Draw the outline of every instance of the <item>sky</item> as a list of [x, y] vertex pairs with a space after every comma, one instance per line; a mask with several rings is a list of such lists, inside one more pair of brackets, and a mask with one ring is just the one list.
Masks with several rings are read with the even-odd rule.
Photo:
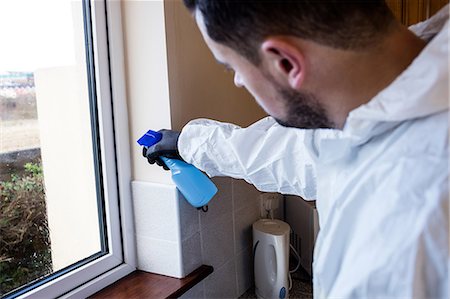
[[[73, 65], [75, 60], [72, 6], [71, 0], [0, 0], [0, 73], [7, 71], [27, 71], [32, 72], [38, 68]], [[80, 8], [80, 14], [83, 14]]]

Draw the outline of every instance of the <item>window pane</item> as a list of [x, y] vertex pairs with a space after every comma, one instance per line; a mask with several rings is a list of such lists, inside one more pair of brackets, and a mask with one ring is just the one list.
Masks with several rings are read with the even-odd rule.
[[86, 56], [83, 8], [82, 1], [60, 0], [8, 0], [0, 2], [0, 22], [2, 45], [0, 52], [0, 296], [40, 279], [54, 275], [75, 264], [85, 262], [106, 252], [102, 211], [99, 158], [97, 143], [98, 136], [95, 113], [95, 88], [88, 74], [92, 68]]

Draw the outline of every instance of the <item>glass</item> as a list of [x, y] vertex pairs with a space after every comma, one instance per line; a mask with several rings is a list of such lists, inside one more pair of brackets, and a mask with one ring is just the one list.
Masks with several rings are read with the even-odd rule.
[[86, 8], [81, 1], [59, 0], [8, 0], [0, 2], [0, 22], [2, 45], [0, 52], [0, 297], [45, 279], [50, 279], [69, 269], [105, 254], [107, 250], [103, 214], [102, 187], [95, 99], [95, 89], [91, 63], [92, 50], [85, 47], [90, 36], [84, 16]]

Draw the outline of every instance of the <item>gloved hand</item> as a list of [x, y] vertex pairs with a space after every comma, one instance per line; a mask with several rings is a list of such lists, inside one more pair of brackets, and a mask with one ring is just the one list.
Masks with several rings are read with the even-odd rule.
[[157, 143], [149, 147], [143, 147], [143, 156], [147, 158], [147, 159], [150, 164], [154, 164], [155, 162], [166, 170], [170, 170], [169, 169], [162, 160], [159, 156], [164, 156], [164, 157], [182, 160], [184, 161], [179, 154], [177, 143], [179, 138], [180, 132], [166, 129], [163, 129], [158, 131], [158, 132], [162, 133], [162, 139]]

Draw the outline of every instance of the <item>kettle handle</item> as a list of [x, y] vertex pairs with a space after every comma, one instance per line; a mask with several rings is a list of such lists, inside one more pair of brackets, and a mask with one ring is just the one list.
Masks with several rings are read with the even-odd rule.
[[283, 258], [284, 251], [283, 253], [279, 248], [283, 248], [283, 244], [280, 244], [280, 240], [279, 239], [271, 238], [270, 242], [269, 242], [271, 246], [273, 246], [275, 252], [276, 264], [276, 278], [275, 285], [277, 286], [281, 285], [282, 280], [283, 281], [285, 273], [282, 272], [286, 271], [286, 267]]

